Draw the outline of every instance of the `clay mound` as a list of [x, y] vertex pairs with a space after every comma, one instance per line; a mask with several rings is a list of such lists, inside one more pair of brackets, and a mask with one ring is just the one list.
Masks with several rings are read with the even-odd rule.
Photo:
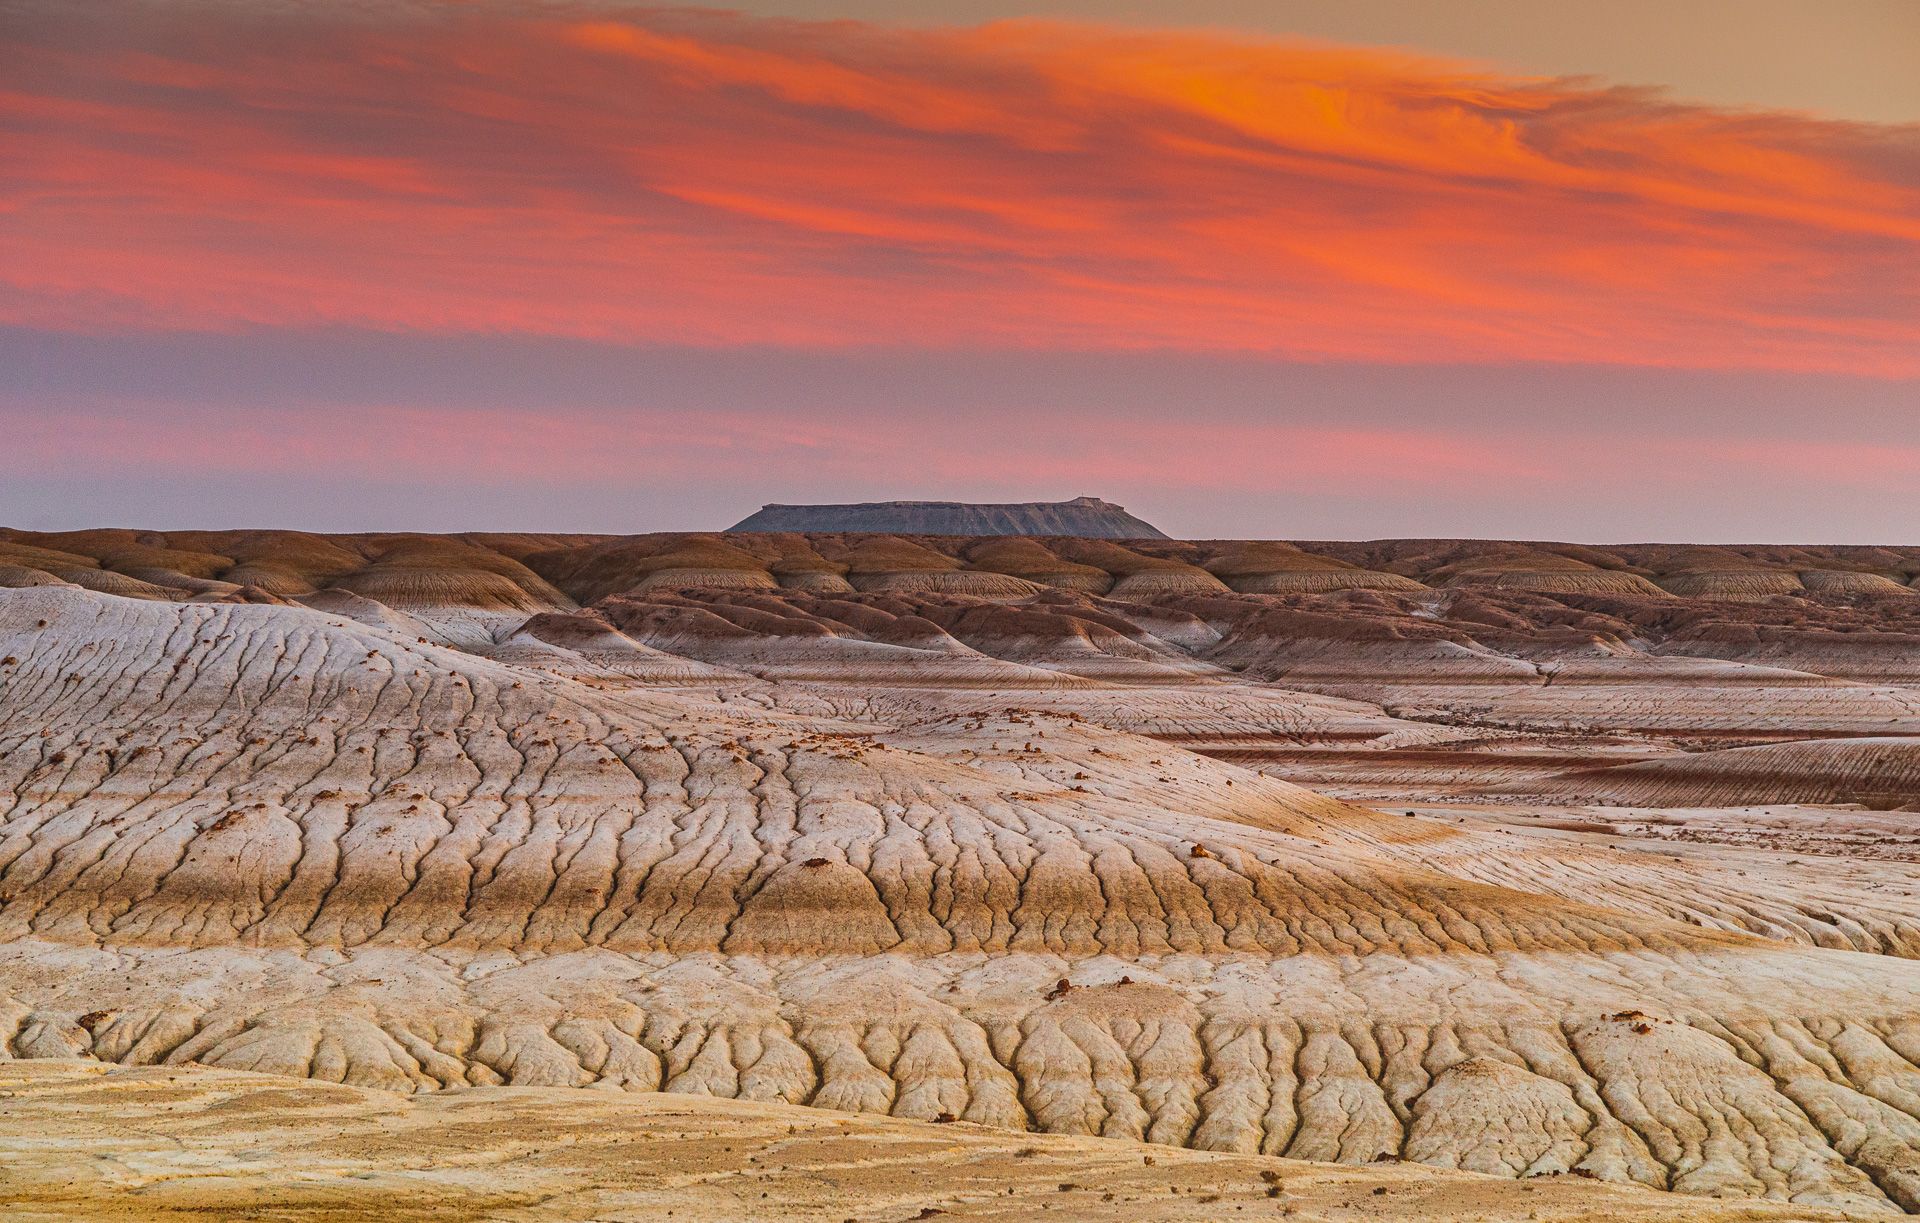
[[1120, 577], [1148, 571], [1194, 571], [1198, 568], [1184, 561], [1156, 555], [1102, 540], [1065, 539], [1053, 541], [1053, 550], [1062, 558], [1080, 566], [1096, 569]]
[[844, 574], [846, 565], [829, 560], [817, 550], [814, 538], [798, 533], [760, 533], [710, 537], [753, 557], [778, 578], [791, 574], [812, 573]]
[[487, 653], [490, 658], [519, 665], [539, 667], [577, 676], [614, 677], [648, 686], [704, 684], [745, 678], [739, 673], [654, 649], [616, 630], [602, 615], [589, 611], [569, 613], [544, 613], [531, 617], [525, 624]]
[[[170, 532], [160, 537], [175, 548], [233, 557], [235, 569], [257, 566], [278, 574], [293, 574], [315, 588], [364, 568], [377, 554], [392, 550], [404, 540], [435, 541], [434, 536], [322, 536], [294, 530], [235, 530], [231, 532]], [[214, 575], [231, 582], [240, 581], [229, 571]]]
[[1001, 573], [962, 571], [960, 560], [913, 541], [891, 536], [868, 536], [823, 547], [823, 556], [846, 566], [848, 583], [858, 592], [935, 592], [993, 599], [1021, 599], [1041, 591], [1040, 585]]
[[73, 585], [65, 580], [43, 570], [19, 565], [0, 563], [0, 587], [13, 588], [22, 588], [46, 585]]
[[595, 606], [619, 629], [651, 647], [780, 681], [855, 687], [870, 699], [873, 689], [899, 686], [1020, 691], [1086, 686], [1086, 681], [1051, 670], [990, 656], [966, 645], [917, 612], [931, 602], [972, 612], [1001, 605], [966, 596], [887, 593], [840, 598], [782, 590], [778, 595], [714, 590], [690, 590], [613, 598]]
[[969, 547], [965, 553], [969, 566], [978, 570], [1010, 575], [1043, 586], [1103, 595], [1112, 587], [1114, 579], [1110, 573], [1096, 567], [1065, 560], [1035, 540], [1020, 538], [997, 538]]
[[520, 532], [466, 532], [454, 537], [464, 542], [508, 557], [524, 564], [529, 557], [548, 552], [589, 547], [614, 542], [619, 536], [606, 534]]
[[1192, 564], [1097, 540], [1062, 540], [1055, 543], [1055, 550], [1074, 563], [1113, 574], [1117, 579], [1106, 593], [1114, 599], [1151, 599], [1169, 596], [1225, 593], [1228, 588], [1214, 575]]
[[478, 569], [376, 564], [335, 582], [332, 587], [406, 611], [452, 608], [532, 614], [552, 610], [563, 603], [540, 600], [507, 577]]
[[1114, 583], [1113, 576], [1097, 571], [1084, 571], [1080, 569], [1064, 569], [1055, 571], [1022, 575], [1028, 580], [1045, 587], [1093, 595], [1103, 595], [1110, 591]]
[[1299, 546], [1315, 554], [1336, 558], [1361, 567], [1410, 576], [1431, 586], [1442, 586], [1457, 573], [1484, 570], [1526, 570], [1589, 569], [1648, 572], [1624, 550], [1542, 541], [1405, 539], [1352, 542], [1334, 541], [1302, 541]]
[[199, 578], [173, 570], [135, 566], [120, 570], [135, 579], [172, 590], [183, 591], [191, 595], [221, 595], [237, 593], [242, 587], [236, 582]]
[[569, 606], [568, 598], [534, 570], [514, 559], [449, 537], [402, 536], [374, 542], [374, 554], [377, 566], [384, 569], [441, 570], [451, 573], [483, 573], [506, 579], [543, 606]]
[[996, 504], [910, 501], [829, 505], [768, 505], [729, 529], [729, 533], [748, 532], [871, 532], [949, 536], [1069, 536], [1122, 539], [1164, 539], [1162, 532], [1111, 503], [1085, 496], [1058, 503], [1037, 502]]
[[[583, 605], [626, 591], [644, 588], [659, 573], [675, 573], [677, 577], [652, 584], [652, 589], [672, 585], [742, 585], [770, 588], [777, 584], [760, 558], [713, 534], [629, 536], [585, 547], [541, 552], [527, 557], [528, 566]], [[726, 577], [731, 574], [747, 575], [735, 580]]]
[[1750, 556], [1738, 548], [1714, 545], [1679, 544], [1675, 545], [1648, 545], [1632, 550], [1631, 558], [1616, 552], [1615, 564], [1623, 561], [1649, 567], [1656, 573], [1679, 573], [1695, 571], [1736, 571], [1750, 569], [1777, 569], [1789, 566]]
[[1791, 571], [1748, 568], [1665, 573], [1659, 576], [1658, 585], [1667, 592], [1685, 597], [1732, 601], [1760, 601], [1778, 596], [1804, 593], [1805, 588], [1800, 578]]
[[233, 558], [222, 555], [156, 547], [105, 551], [99, 558], [102, 567], [115, 569], [136, 576], [146, 573], [171, 573], [193, 579], [209, 581], [216, 580], [236, 563]]
[[1750, 570], [1778, 570], [1798, 573], [1810, 570], [1874, 571], [1906, 582], [1920, 572], [1920, 549], [1867, 546], [1735, 545], [1718, 546], [1650, 544], [1590, 546], [1547, 542], [1407, 539], [1353, 542], [1317, 541], [1301, 545], [1306, 549], [1366, 567], [1409, 575], [1439, 586], [1456, 572], [1475, 569], [1540, 568], [1543, 563], [1574, 561], [1597, 569], [1651, 575]]
[[1004, 574], [966, 571], [930, 572], [922, 571], [857, 575], [852, 580], [853, 589], [863, 593], [914, 592], [950, 594], [1001, 600], [1024, 599], [1040, 592], [1043, 588], [1040, 584]]
[[1510, 544], [1484, 544], [1479, 547], [1459, 549], [1466, 554], [1428, 571], [1428, 582], [1455, 588], [1490, 588], [1557, 594], [1612, 594], [1665, 596], [1665, 592], [1641, 575], [1611, 566], [1618, 563], [1616, 558], [1572, 545], [1518, 546]]
[[1081, 571], [1098, 574], [1102, 571], [1064, 561], [1041, 542], [1030, 538], [1006, 537], [991, 538], [970, 544], [961, 551], [969, 567], [981, 570], [1023, 576], [1036, 572]]
[[1557, 594], [1665, 596], [1666, 592], [1646, 578], [1632, 573], [1598, 569], [1574, 563], [1568, 565], [1509, 567], [1475, 567], [1454, 571], [1443, 584], [1455, 588], [1489, 588]]
[[[525, 1087], [407, 1096], [376, 1089], [199, 1066], [126, 1067], [46, 1059], [8, 1062], [0, 1078], [0, 1162], [6, 1166], [11, 1217], [21, 1223], [82, 1219], [237, 1223], [292, 1218], [322, 1223], [427, 1223], [446, 1219], [563, 1221], [673, 1218], [694, 1223], [735, 1223], [742, 1218], [797, 1223], [848, 1218], [992, 1220], [1053, 1216], [1090, 1223], [1210, 1223], [1248, 1210], [1255, 1219], [1284, 1211], [1327, 1223], [1360, 1223], [1386, 1215], [1442, 1223], [1812, 1223], [1846, 1216], [1819, 1207], [1715, 1203], [1623, 1189], [1569, 1176], [1538, 1177], [1526, 1184], [1396, 1163], [1351, 1167], [1262, 1156], [1189, 1152], [1093, 1139], [1030, 1135], [960, 1123], [849, 1116], [784, 1103]], [[1456, 1088], [1509, 1083], [1517, 1072], [1502, 1063], [1474, 1061], [1455, 1071]]]
[[1284, 572], [1353, 571], [1359, 567], [1336, 558], [1306, 552], [1292, 544], [1279, 541], [1233, 541], [1219, 548], [1205, 561], [1204, 568], [1224, 580]]
[[130, 598], [156, 600], [170, 600], [180, 597], [184, 592], [153, 584], [111, 570], [83, 567], [64, 567], [53, 570], [56, 576], [73, 585], [101, 593]]
[[697, 588], [728, 589], [777, 589], [780, 585], [771, 574], [761, 570], [674, 567], [653, 570], [634, 584], [630, 592], [637, 593], [660, 589]]
[[1228, 589], [1219, 579], [1197, 568], [1147, 570], [1130, 574], [1119, 579], [1108, 592], [1108, 596], [1117, 600], [1142, 599], [1222, 593]]
[[61, 568], [82, 567], [97, 567], [97, 563], [92, 557], [55, 549], [35, 546], [20, 542], [0, 528], [0, 563], [32, 568], [53, 572]]
[[840, 573], [815, 570], [800, 570], [778, 574], [778, 584], [784, 589], [823, 594], [849, 594], [854, 592], [854, 587]]
[[863, 598], [857, 607], [839, 603], [818, 605], [816, 614], [829, 615], [875, 632], [878, 618], [891, 615], [901, 622], [926, 622], [983, 656], [1103, 680], [1160, 684], [1181, 683], [1218, 676], [1221, 671], [1161, 642], [1128, 620], [1101, 609], [1090, 600], [1052, 591], [1014, 604], [929, 595]]
[[1520, 788], [1573, 802], [1642, 807], [1718, 807], [1763, 803], [1850, 803], [1879, 809], [1908, 808], [1920, 810], [1920, 737], [1813, 740], [1735, 748], [1567, 774], [1544, 783], [1528, 783]]
[[136, 546], [139, 537], [156, 538], [153, 533], [139, 532], [125, 528], [94, 528], [57, 532], [31, 532], [9, 529], [5, 533], [12, 544], [55, 550], [97, 561], [98, 554], [103, 550]]
[[119, 544], [97, 544], [94, 554], [101, 566], [138, 576], [141, 570], [174, 573], [194, 578], [212, 580], [235, 564], [234, 558], [218, 554], [167, 547], [162, 536], [142, 537], [138, 540]]
[[216, 576], [239, 583], [244, 579], [232, 576], [235, 569], [267, 575], [266, 590], [294, 579], [316, 588], [366, 567], [373, 554], [391, 547], [370, 547], [367, 542], [345, 537], [328, 537], [304, 532], [264, 530], [204, 533], [182, 532], [169, 533], [167, 539], [187, 548], [221, 553], [236, 559], [234, 569]]
[[1203, 566], [1236, 592], [1259, 594], [1321, 593], [1347, 589], [1421, 590], [1423, 584], [1401, 575], [1366, 570], [1336, 558], [1309, 553], [1292, 545], [1276, 541], [1240, 541], [1216, 551]]
[[852, 593], [854, 588], [846, 578], [847, 564], [829, 560], [818, 552], [805, 536], [790, 534], [751, 536], [748, 546], [774, 554], [768, 566], [782, 588], [826, 594]]
[[330, 583], [330, 588], [346, 591], [400, 610], [432, 617], [473, 620], [476, 625], [494, 616], [572, 609], [574, 603], [539, 575], [513, 559], [446, 537], [395, 536], [373, 541], [370, 546], [378, 558], [375, 563]]
[[960, 569], [961, 561], [917, 542], [890, 535], [875, 535], [821, 541], [820, 554], [847, 574], [850, 580], [861, 576], [905, 572], [940, 572]]
[[1843, 570], [1808, 570], [1797, 575], [1806, 589], [1815, 593], [1847, 596], [1856, 595], [1912, 594], [1910, 589], [1891, 579], [1878, 574]]
[[133, 531], [69, 532], [59, 536], [34, 535], [34, 543], [23, 542], [20, 532], [0, 540], [0, 563], [49, 576], [58, 581], [105, 593], [131, 598], [169, 600], [185, 597], [185, 590], [148, 581], [108, 568], [101, 568], [92, 554], [44, 545], [57, 541], [75, 549], [89, 545], [104, 548], [132, 549]]
[[[451, 643], [440, 622], [415, 616], [384, 603], [338, 588], [327, 588], [293, 600], [298, 605], [329, 616], [382, 630], [404, 640], [425, 642], [430, 641], [444, 645]], [[483, 643], [491, 645], [491, 634], [486, 634]], [[473, 644], [483, 644], [482, 639], [475, 639]]]
[[1427, 589], [1423, 584], [1401, 575], [1358, 569], [1328, 569], [1264, 573], [1235, 577], [1228, 580], [1229, 587], [1236, 592], [1252, 594], [1315, 594], [1354, 589], [1376, 589], [1405, 592], [1415, 592]]
[[277, 596], [295, 598], [315, 593], [317, 588], [312, 580], [297, 570], [270, 562], [245, 561], [228, 570], [224, 576], [225, 581], [245, 587], [252, 587]]

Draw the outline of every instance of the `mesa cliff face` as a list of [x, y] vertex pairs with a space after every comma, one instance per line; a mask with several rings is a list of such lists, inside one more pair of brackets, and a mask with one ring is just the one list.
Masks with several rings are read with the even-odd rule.
[[1356, 1164], [1389, 1158], [1516, 1177], [1575, 1171], [1662, 1189], [1877, 1213], [1920, 1209], [1920, 844], [1899, 809], [1920, 805], [1920, 613], [1910, 552], [1737, 553], [1741, 564], [1873, 569], [1884, 582], [1738, 598], [1674, 593], [1661, 566], [1730, 565], [1728, 557], [1426, 541], [1389, 547], [828, 534], [425, 537], [97, 532], [0, 538], [0, 553], [31, 575], [0, 591], [0, 1057], [201, 1065], [412, 1091], [493, 1085], [665, 1091]]
[[729, 533], [787, 531], [876, 532], [962, 536], [1063, 536], [1116, 539], [1166, 539], [1163, 533], [1112, 503], [1093, 497], [1082, 496], [1065, 502], [987, 503], [908, 501], [844, 504], [790, 505], [770, 504], [729, 529]]

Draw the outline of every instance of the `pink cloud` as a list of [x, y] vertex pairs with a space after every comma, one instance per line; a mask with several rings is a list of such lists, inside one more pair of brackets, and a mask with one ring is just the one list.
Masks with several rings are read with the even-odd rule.
[[403, 330], [566, 335], [658, 344], [1224, 350], [1372, 361], [1567, 361], [1920, 375], [1920, 130], [1685, 106], [1637, 91], [1500, 75], [1403, 53], [1032, 23], [931, 31], [767, 21], [714, 13], [497, 4], [367, 13], [234, 4], [166, 17], [140, 5], [33, 9], [0, 37], [12, 84], [0, 97], [8, 172], [0, 182], [0, 321], [86, 330], [341, 325]]

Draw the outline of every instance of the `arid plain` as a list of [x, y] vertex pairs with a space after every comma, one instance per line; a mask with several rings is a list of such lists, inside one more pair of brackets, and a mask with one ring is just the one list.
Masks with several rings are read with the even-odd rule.
[[1841, 1218], [1920, 1210], [1920, 548], [1617, 546], [1422, 540], [1334, 543], [802, 532], [638, 536], [111, 531], [0, 532], [0, 1051], [0, 1192], [24, 1217], [857, 1218]]

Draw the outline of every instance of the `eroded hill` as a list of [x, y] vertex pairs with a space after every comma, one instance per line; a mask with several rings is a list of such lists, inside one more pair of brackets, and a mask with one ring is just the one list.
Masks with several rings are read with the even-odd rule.
[[[1574, 1172], [1655, 1188], [1878, 1212], [1920, 1208], [1920, 875], [1901, 846], [1920, 733], [1920, 600], [1899, 585], [1913, 554], [1774, 549], [1632, 554], [1542, 545], [1313, 546], [835, 536], [454, 537], [102, 532], [5, 538], [14, 587], [0, 592], [0, 1043], [11, 1057], [209, 1065], [408, 1091], [497, 1084], [658, 1090], [1316, 1160], [1392, 1159], [1518, 1177]], [[1734, 562], [1760, 570], [1868, 573], [1885, 581], [1734, 597], [1673, 593], [1672, 574]]]

